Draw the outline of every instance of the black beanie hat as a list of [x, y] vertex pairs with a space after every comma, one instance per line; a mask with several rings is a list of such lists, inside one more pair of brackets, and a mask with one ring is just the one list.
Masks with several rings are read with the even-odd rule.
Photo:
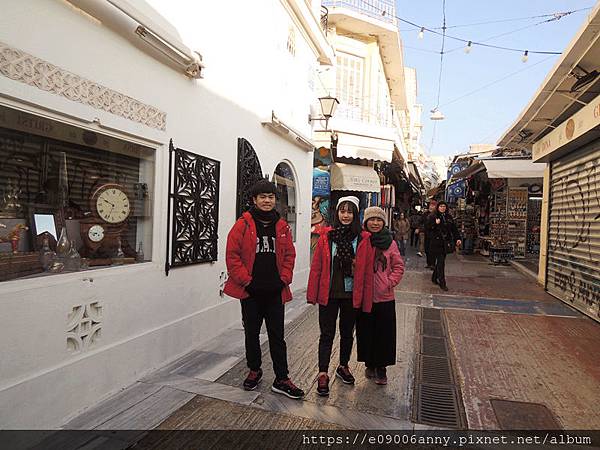
[[251, 187], [250, 192], [252, 197], [255, 198], [260, 194], [267, 193], [277, 194], [277, 190], [275, 184], [266, 179], [262, 179], [258, 181]]

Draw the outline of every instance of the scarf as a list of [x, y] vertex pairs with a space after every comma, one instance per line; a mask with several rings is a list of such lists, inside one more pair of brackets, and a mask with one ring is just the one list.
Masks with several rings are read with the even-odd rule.
[[374, 272], [377, 272], [379, 267], [381, 266], [382, 271], [385, 271], [387, 267], [387, 259], [384, 254], [384, 251], [388, 249], [392, 243], [393, 239], [392, 233], [388, 229], [384, 227], [380, 232], [376, 233], [372, 233], [370, 238], [371, 244], [375, 249], [375, 253], [374, 266], [373, 265]]
[[277, 221], [280, 217], [279, 213], [274, 209], [270, 211], [263, 211], [259, 209], [254, 205], [249, 209], [249, 213], [251, 214], [255, 221], [260, 221], [260, 222], [269, 224]]
[[339, 266], [344, 276], [352, 276], [352, 265], [355, 255], [352, 243], [357, 235], [353, 233], [350, 225], [342, 225], [339, 227], [335, 228], [329, 232], [330, 239], [337, 245], [337, 259], [339, 263]]

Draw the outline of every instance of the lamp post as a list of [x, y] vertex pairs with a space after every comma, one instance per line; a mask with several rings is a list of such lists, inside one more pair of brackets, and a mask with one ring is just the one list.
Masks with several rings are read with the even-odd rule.
[[329, 129], [328, 128], [328, 121], [334, 114], [336, 109], [339, 102], [337, 98], [326, 95], [328, 96], [318, 98], [321, 106], [322, 117], [316, 117], [314, 118], [309, 116], [309, 123], [316, 120], [320, 121], [325, 120], [325, 130]]

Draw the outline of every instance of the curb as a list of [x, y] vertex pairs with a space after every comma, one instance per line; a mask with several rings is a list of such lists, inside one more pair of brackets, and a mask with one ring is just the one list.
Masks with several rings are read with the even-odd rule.
[[513, 260], [510, 260], [509, 262], [511, 266], [524, 275], [534, 279], [537, 283], [538, 274], [527, 268], [518, 262]]

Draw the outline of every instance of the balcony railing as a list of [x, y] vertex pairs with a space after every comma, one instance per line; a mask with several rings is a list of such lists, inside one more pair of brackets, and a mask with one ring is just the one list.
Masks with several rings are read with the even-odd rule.
[[351, 9], [377, 19], [390, 23], [395, 23], [395, 16], [396, 14], [394, 0], [323, 0], [322, 4], [327, 7], [343, 7]]

